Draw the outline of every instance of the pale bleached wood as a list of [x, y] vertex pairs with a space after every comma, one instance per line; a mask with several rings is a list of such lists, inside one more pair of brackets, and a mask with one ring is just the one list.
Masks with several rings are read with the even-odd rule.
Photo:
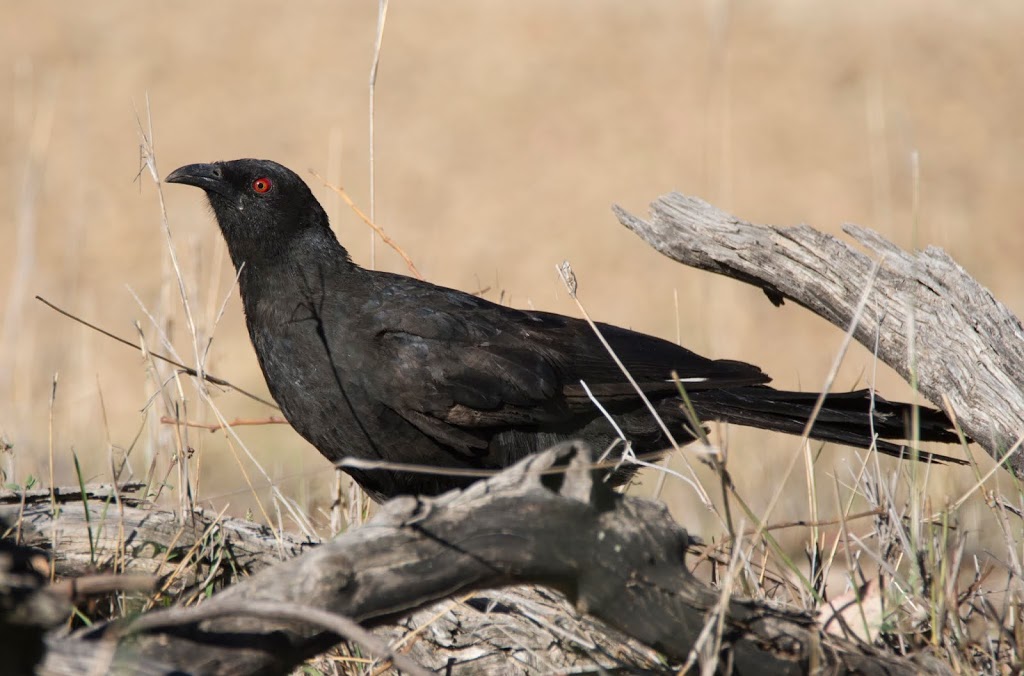
[[[778, 227], [749, 224], [697, 198], [672, 192], [653, 201], [646, 221], [615, 206], [619, 221], [664, 255], [686, 265], [728, 276], [762, 288], [771, 300], [790, 299], [845, 330], [850, 324], [876, 258], [883, 260], [854, 336], [860, 343], [877, 352], [879, 358], [911, 382], [911, 353], [918, 387], [923, 396], [944, 411], [946, 398], [965, 432], [995, 458], [1001, 458], [1024, 433], [1024, 328], [1018, 318], [937, 246], [909, 254], [871, 230], [849, 224], [843, 230], [870, 251], [870, 256], [834, 237], [807, 226]], [[1024, 479], [1024, 454], [1017, 452], [1007, 461], [1011, 470]], [[913, 332], [914, 350], [907, 344]]]
[[[161, 629], [159, 615], [148, 615], [146, 633], [132, 634], [130, 621], [118, 621], [69, 638], [52, 638], [41, 673], [62, 674], [85, 665], [118, 673], [155, 674], [176, 671], [203, 674], [281, 673], [338, 641], [315, 626], [304, 626], [263, 616], [202, 618], [227, 604], [236, 609], [248, 602], [301, 604], [341, 614], [374, 628], [391, 624], [408, 613], [435, 605], [440, 600], [475, 589], [496, 589], [515, 582], [540, 583], [564, 595], [579, 610], [665, 654], [671, 664], [683, 662], [691, 652], [706, 623], [722, 610], [725, 642], [717, 656], [721, 670], [738, 673], [801, 674], [823, 669], [829, 673], [902, 674], [949, 670], [925, 655], [916, 662], [823, 635], [812, 616], [741, 599], [726, 599], [694, 578], [684, 564], [689, 538], [662, 505], [614, 493], [591, 473], [591, 452], [581, 445], [565, 444], [524, 461], [485, 482], [432, 499], [408, 497], [392, 500], [365, 526], [233, 585], [199, 606], [189, 618], [172, 617], [174, 626]], [[586, 631], [571, 627], [558, 638], [565, 649], [554, 651], [544, 645], [516, 652], [531, 634], [544, 634], [566, 614], [558, 594], [545, 606], [519, 602], [519, 591], [478, 592], [494, 604], [474, 611], [497, 627], [515, 613], [533, 623], [506, 633], [503, 650], [494, 650], [503, 630], [499, 627], [480, 639], [459, 629], [444, 647], [446, 628], [418, 615], [430, 653], [410, 652], [423, 665], [457, 673], [562, 673], [576, 668], [666, 671], [665, 663], [630, 664], [622, 660], [629, 647], [597, 637], [598, 622]], [[598, 656], [596, 661], [571, 660], [570, 651]], [[564, 473], [547, 473], [554, 466], [568, 467]], [[504, 662], [484, 661], [490, 651]]]
[[[240, 519], [221, 518], [206, 510], [197, 510], [182, 522], [177, 514], [144, 506], [138, 496], [119, 505], [113, 500], [113, 493], [104, 489], [88, 489], [87, 494], [94, 496], [89, 502], [89, 519], [79, 493], [68, 502], [60, 505], [55, 517], [48, 498], [31, 501], [24, 505], [0, 502], [0, 517], [11, 523], [20, 522], [20, 543], [52, 553], [57, 577], [73, 578], [99, 570], [148, 575], [173, 576], [168, 591], [177, 595], [198, 582], [225, 583], [300, 554], [316, 543], [285, 533], [276, 533], [266, 526]], [[194, 562], [197, 555], [202, 564]], [[193, 557], [186, 559], [191, 550]]]

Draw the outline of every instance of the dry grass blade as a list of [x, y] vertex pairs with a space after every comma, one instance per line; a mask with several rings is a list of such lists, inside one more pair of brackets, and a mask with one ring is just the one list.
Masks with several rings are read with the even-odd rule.
[[180, 420], [163, 415], [160, 419], [161, 424], [172, 425], [179, 425], [192, 428], [204, 429], [211, 432], [215, 432], [228, 427], [274, 425], [289, 424], [288, 421], [280, 417], [272, 416], [266, 418], [250, 419], [239, 418], [223, 423], [203, 423], [194, 421]]
[[[742, 547], [737, 545], [733, 550], [721, 588], [718, 602], [710, 612], [700, 633], [694, 643], [687, 660], [677, 673], [681, 675], [689, 673], [690, 669], [699, 661], [701, 662], [701, 672], [702, 676], [714, 674], [719, 663], [722, 639], [725, 625], [724, 621], [727, 613], [738, 565], [740, 560]], [[714, 636], [714, 646], [705, 645]]]
[[[388, 0], [379, 0], [377, 22], [368, 86], [368, 124], [369, 146], [369, 187], [370, 217], [368, 222], [375, 221], [376, 172], [375, 153], [375, 96], [381, 50], [388, 9]], [[375, 266], [376, 242], [371, 233], [370, 252], [370, 266], [372, 270]]]
[[[228, 509], [228, 505], [224, 506], [201, 535], [181, 558], [178, 564], [167, 578], [163, 582], [159, 591], [164, 592], [170, 588], [176, 579], [190, 569], [192, 558], [203, 545], [217, 527]], [[173, 542], [176, 543], [178, 538], [183, 533], [183, 529], [180, 529]], [[167, 553], [169, 555], [173, 548], [173, 546], [168, 548]]]
[[[883, 514], [884, 510], [876, 508], [840, 518], [812, 521], [800, 519], [766, 526], [762, 532], [768, 532], [792, 528], [817, 528], [841, 524], [845, 521], [877, 516]], [[733, 538], [726, 536], [709, 548], [713, 549], [725, 547], [731, 543]], [[739, 536], [744, 537], [753, 537], [758, 535], [758, 529], [749, 529]]]
[[[693, 481], [690, 485], [696, 489], [698, 497], [706, 507], [717, 515], [718, 512], [685, 455], [681, 453], [681, 448], [675, 438], [657, 412], [649, 399], [636, 382], [591, 318], [579, 299], [577, 294], [578, 284], [577, 280], [568, 261], [564, 261], [556, 269], [570, 296], [574, 301], [585, 320], [598, 338], [602, 345], [642, 400], [663, 433], [683, 459], [689, 471]], [[660, 494], [660, 487], [664, 485], [665, 473], [659, 475], [659, 487], [655, 492]]]
[[[624, 447], [620, 457], [613, 469], [617, 470], [622, 463], [628, 463], [643, 467], [655, 469], [665, 475], [671, 475], [686, 483], [699, 493], [700, 487], [692, 480], [667, 467], [639, 459], [633, 450], [631, 443], [626, 437], [618, 424], [594, 395], [585, 381], [579, 380], [581, 385], [591, 402], [600, 412], [617, 434], [618, 438], [602, 455], [600, 459], [603, 461], [614, 448], [621, 443]], [[613, 474], [609, 473], [609, 477]]]
[[393, 249], [403, 259], [411, 273], [418, 279], [422, 280], [423, 276], [418, 271], [411, 258], [394, 240], [390, 238], [380, 226], [376, 224], [371, 216], [367, 216], [353, 201], [342, 187], [331, 184], [317, 172], [311, 170], [312, 175], [318, 179], [328, 188], [335, 192], [353, 211], [365, 223], [380, 237], [382, 241]]
[[[480, 469], [449, 467], [445, 466], [370, 460], [352, 457], [347, 457], [335, 463], [335, 467], [365, 470], [384, 470], [397, 471], [420, 474], [429, 474], [443, 476], [481, 478], [491, 477], [501, 473], [503, 469]], [[591, 463], [588, 467], [592, 470], [614, 469], [620, 465], [621, 461], [617, 459]], [[569, 470], [568, 466], [557, 466], [540, 471], [539, 474], [561, 474]], [[656, 452], [634, 456], [634, 461], [661, 457], [661, 453]]]
[[[255, 487], [235, 449], [235, 443], [242, 450], [260, 473], [269, 486], [276, 505], [283, 504], [291, 517], [307, 536], [316, 539], [316, 533], [308, 517], [300, 511], [291, 499], [284, 495], [266, 470], [258, 461], [212, 400], [207, 398], [206, 402], [221, 426], [240, 470], [256, 502], [268, 525], [273, 523], [256, 493]], [[280, 542], [280, 531], [275, 532]]]
[[162, 190], [162, 184], [156, 163], [151, 105], [147, 93], [146, 100], [146, 112], [147, 124], [144, 129], [141, 120], [137, 119], [142, 161], [156, 187], [162, 227], [166, 241], [167, 249], [174, 271], [189, 333], [192, 338], [192, 345], [200, 387], [203, 381], [201, 356], [197, 338], [198, 334], [185, 281], [179, 264]]
[[[139, 345], [114, 334], [63, 309], [40, 296], [36, 295], [35, 299], [62, 315], [122, 344], [137, 350]], [[213, 384], [229, 388], [253, 400], [272, 408], [278, 409], [277, 405], [272, 402], [262, 398], [235, 385], [226, 380], [216, 377], [211, 374], [203, 372], [202, 378]], [[200, 377], [199, 371], [168, 357], [148, 350], [147, 354], [156, 359], [176, 367], [191, 376]]]
[[1009, 457], [1020, 450], [1024, 441], [1024, 435], [1022, 435], [1006, 453], [1001, 456], [985, 475], [981, 476], [972, 487], [965, 492], [961, 497], [954, 502], [950, 509], [955, 510], [959, 508], [987, 482], [1001, 468]]
[[[817, 510], [812, 469], [813, 463], [809, 455], [808, 436], [838, 372], [839, 366], [852, 340], [854, 332], [866, 305], [876, 276], [880, 268], [881, 259], [877, 259], [873, 265], [856, 310], [837, 354], [803, 433], [798, 451], [793, 454], [784, 472], [778, 480], [778, 486], [767, 506], [758, 527], [759, 531], [763, 531], [769, 517], [773, 511], [784, 491], [786, 483], [795, 465], [797, 459], [803, 455], [807, 468], [809, 496], [808, 496], [813, 520], [817, 520]], [[756, 537], [751, 541], [757, 541]]]

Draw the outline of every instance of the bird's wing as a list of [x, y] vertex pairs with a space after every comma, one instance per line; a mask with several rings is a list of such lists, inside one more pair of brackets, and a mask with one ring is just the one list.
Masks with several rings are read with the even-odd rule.
[[[588, 396], [586, 390], [603, 401], [622, 397], [637, 398], [637, 387], [647, 395], [677, 394], [681, 385], [687, 392], [767, 383], [771, 380], [760, 368], [744, 362], [729, 360], [712, 360], [663, 339], [599, 322], [596, 329], [581, 321], [574, 326], [575, 344], [572, 353], [574, 381], [566, 384], [565, 395], [573, 397]], [[628, 371], [636, 386], [629, 382], [622, 373], [622, 366]]]
[[377, 334], [378, 347], [383, 354], [382, 367], [388, 370], [389, 401], [401, 401], [404, 406], [452, 423], [473, 427], [489, 427], [498, 425], [538, 423], [558, 418], [565, 412], [561, 394], [562, 378], [556, 356], [546, 350], [520, 345], [496, 335], [499, 340], [483, 340], [472, 331], [450, 316], [443, 317], [433, 313], [430, 330], [419, 324], [415, 330], [390, 329]]
[[[375, 316], [382, 330], [376, 335], [389, 390], [384, 400], [398, 403], [399, 413], [422, 430], [451, 445], [472, 447], [475, 429], [570, 423], [579, 416], [593, 417], [595, 410], [590, 394], [603, 402], [640, 402], [635, 390], [586, 322], [550, 313], [519, 311], [460, 294], [446, 296], [445, 302], [402, 303]], [[674, 369], [687, 388], [704, 389], [761, 383], [769, 379], [756, 367], [739, 362], [709, 360], [667, 341], [608, 325], [599, 325], [600, 331], [644, 393], [663, 398], [679, 392], [671, 376]]]

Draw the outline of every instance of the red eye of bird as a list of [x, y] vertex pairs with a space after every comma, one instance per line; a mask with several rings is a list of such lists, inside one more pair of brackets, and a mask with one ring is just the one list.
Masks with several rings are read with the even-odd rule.
[[272, 188], [272, 183], [270, 179], [266, 177], [260, 178], [253, 181], [252, 188], [256, 193], [263, 194], [268, 192]]

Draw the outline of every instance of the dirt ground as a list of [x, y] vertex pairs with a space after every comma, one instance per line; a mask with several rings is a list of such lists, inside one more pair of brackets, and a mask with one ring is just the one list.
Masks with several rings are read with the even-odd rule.
[[[444, 3], [392, 3], [385, 28], [376, 99], [375, 219], [402, 245], [428, 279], [514, 304], [576, 314], [554, 270], [568, 258], [580, 279], [581, 299], [593, 317], [676, 340], [710, 356], [757, 362], [785, 388], [819, 388], [841, 340], [841, 332], [797, 307], [774, 308], [758, 290], [683, 268], [653, 251], [616, 222], [609, 208], [615, 202], [642, 214], [651, 199], [673, 189], [699, 196], [756, 223], [809, 224], [836, 234], [845, 221], [874, 227], [903, 246], [940, 245], [1019, 315], [1024, 309], [1019, 260], [1024, 247], [1024, 4], [1015, 1], [823, 2], [819, 0], [671, 2], [508, 2], [450, 0]], [[375, 2], [116, 2], [7, 2], [0, 31], [0, 299], [0, 432], [13, 447], [0, 464], [10, 482], [48, 475], [51, 379], [59, 372], [51, 429], [58, 483], [73, 481], [72, 450], [79, 456], [87, 479], [109, 480], [109, 450], [131, 446], [155, 387], [139, 354], [57, 315], [32, 299], [37, 293], [134, 342], [138, 320], [155, 348], [166, 351], [133, 294], [170, 330], [172, 341], [188, 363], [195, 361], [168, 259], [155, 186], [139, 169], [139, 125], [149, 102], [161, 175], [185, 163], [251, 156], [275, 159], [306, 175], [356, 262], [371, 265], [369, 229], [309, 173], [310, 168], [345, 186], [359, 205], [369, 210], [368, 80], [376, 23]], [[219, 234], [197, 190], [167, 186], [167, 213], [202, 335], [208, 336], [233, 278]], [[324, 505], [332, 474], [320, 456], [287, 428], [240, 428], [239, 435], [281, 487], [314, 513]], [[773, 473], [798, 446], [794, 438], [732, 429], [727, 433], [735, 477], [756, 510], [783, 478]], [[193, 431], [188, 441], [201, 455], [200, 500], [242, 514], [253, 502], [238, 464], [220, 436]], [[234, 295], [216, 329], [207, 369], [248, 389], [266, 393]], [[822, 512], [832, 510], [857, 464], [851, 450], [827, 448], [817, 468], [827, 487]], [[683, 523], [708, 537], [711, 524], [686, 486], [670, 480], [666, 500]], [[174, 442], [168, 430], [143, 428], [130, 465], [143, 475], [154, 452], [164, 463]], [[935, 499], [955, 498], [974, 482], [973, 473], [938, 470], [931, 475]], [[862, 384], [872, 375], [871, 354], [858, 349], [848, 356], [838, 382], [840, 389]], [[227, 418], [264, 416], [268, 410], [227, 392], [215, 399]], [[799, 469], [777, 518], [803, 517], [807, 507]], [[914, 396], [899, 378], [880, 366], [878, 387], [889, 398]], [[395, 253], [378, 245], [373, 265], [404, 271]], [[212, 420], [183, 380], [193, 419]], [[961, 526], [984, 535], [986, 511]], [[262, 494], [267, 486], [243, 460]]]

